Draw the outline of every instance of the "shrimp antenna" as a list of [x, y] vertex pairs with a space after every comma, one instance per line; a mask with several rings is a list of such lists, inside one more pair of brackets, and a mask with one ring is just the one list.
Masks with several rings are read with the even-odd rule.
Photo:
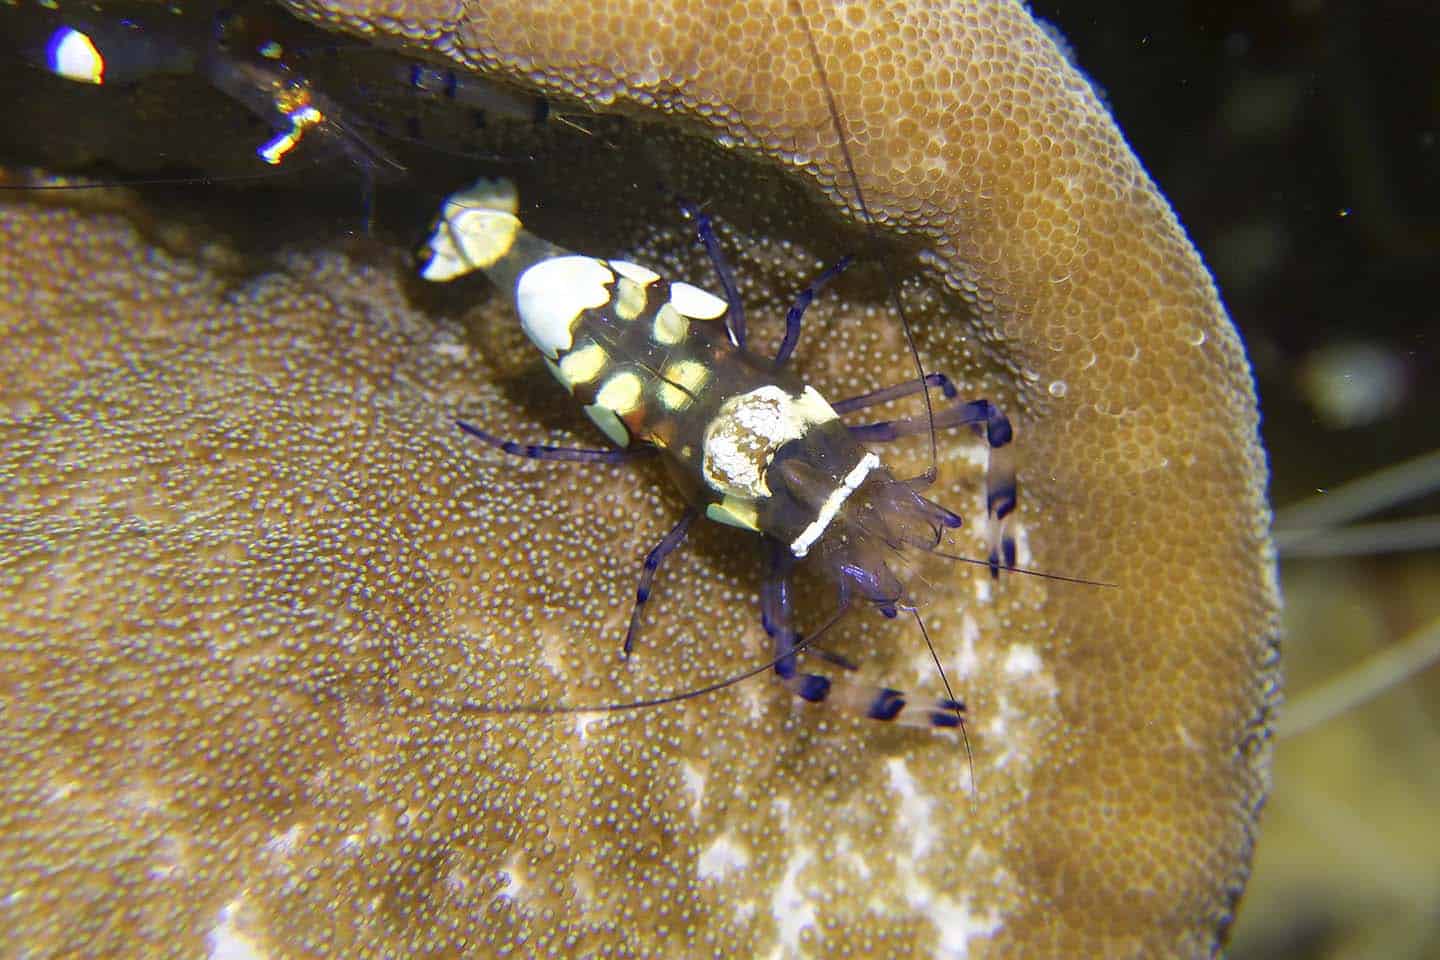
[[[1056, 581], [1107, 588], [1117, 588], [1118, 584], [1111, 582], [1058, 574], [1029, 568], [1008, 565], [1005, 569], [1007, 573], [1016, 573]], [[929, 550], [932, 555], [957, 562], [990, 568], [989, 561], [945, 552], [938, 550]]]
[[159, 186], [204, 185], [210, 186], [230, 183], [258, 181], [276, 177], [292, 175], [297, 170], [320, 163], [319, 158], [312, 157], [305, 160], [302, 166], [291, 163], [284, 168], [276, 167], [250, 173], [217, 176], [213, 175], [173, 176], [130, 178], [113, 181], [54, 183], [0, 183], [0, 190], [30, 191], [60, 191]]
[[844, 602], [814, 634], [797, 636], [793, 647], [780, 656], [742, 672], [699, 687], [640, 700], [590, 705], [521, 704], [517, 705], [493, 704], [464, 701], [453, 706], [460, 712], [490, 715], [560, 715], [590, 713], [618, 713], [660, 706], [696, 698], [728, 688], [772, 669], [782, 662], [807, 649], [842, 619], [852, 607]]
[[963, 710], [954, 694], [943, 666], [918, 609], [912, 606], [907, 608], [918, 626], [944, 687], [947, 699], [951, 704], [955, 704], [954, 708], [966, 753], [970, 776], [972, 797], [978, 793], [978, 787], [975, 775], [971, 745], [968, 737]]
[[[799, 0], [790, 0], [791, 11], [799, 20], [806, 42], [837, 137], [846, 172], [851, 182], [871, 246], [884, 276], [891, 301], [900, 320], [907, 347], [920, 380], [924, 384], [926, 374], [906, 309], [887, 253], [880, 241], [876, 224], [864, 195], [848, 143], [848, 131], [831, 86], [817, 42]], [[930, 465], [924, 474], [932, 482], [938, 473], [938, 447], [936, 436], [934, 407], [928, 390], [921, 390], [929, 431]]]

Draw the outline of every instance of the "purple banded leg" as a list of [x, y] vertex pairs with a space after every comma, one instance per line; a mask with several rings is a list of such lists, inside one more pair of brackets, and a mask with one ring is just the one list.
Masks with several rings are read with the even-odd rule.
[[[832, 407], [837, 413], [842, 415], [857, 410], [903, 398], [919, 393], [921, 388], [919, 380], [913, 380], [834, 403]], [[945, 399], [954, 400], [958, 395], [958, 391], [948, 377], [942, 373], [934, 372], [925, 375], [925, 383], [927, 387], [940, 389]]]
[[774, 669], [780, 680], [788, 682], [796, 676], [796, 657], [795, 650], [799, 637], [791, 626], [792, 601], [790, 591], [790, 571], [793, 565], [790, 553], [777, 541], [766, 538], [765, 542], [769, 555], [769, 570], [761, 586], [761, 605], [762, 625], [773, 642], [776, 660]]
[[847, 255], [828, 268], [798, 294], [793, 304], [787, 312], [785, 333], [774, 360], [776, 367], [782, 367], [787, 363], [798, 343], [801, 331], [803, 315], [820, 291], [832, 280], [852, 264], [854, 258]]
[[456, 425], [468, 434], [497, 449], [510, 454], [536, 460], [563, 461], [601, 463], [619, 463], [652, 455], [656, 448], [648, 446], [622, 449], [593, 449], [524, 444], [500, 438], [463, 421], [455, 420]]
[[[989, 562], [992, 574], [996, 574], [1001, 566], [1012, 568], [1016, 560], [1015, 542], [1008, 529], [1018, 498], [1013, 452], [1010, 448], [1013, 432], [1008, 418], [990, 402], [982, 399], [935, 410], [933, 427], [938, 430], [970, 425], [983, 434], [990, 449], [986, 480], [986, 501], [990, 527]], [[902, 437], [929, 432], [931, 425], [924, 416], [850, 427], [851, 435], [862, 442], [886, 442]]]
[[746, 346], [746, 321], [743, 306], [731, 267], [725, 258], [714, 232], [712, 223], [709, 217], [688, 201], [682, 199], [680, 203], [684, 214], [695, 219], [697, 234], [714, 266], [728, 307], [724, 319], [726, 329], [733, 344], [743, 351]]
[[[789, 572], [794, 559], [781, 543], [770, 541], [771, 568], [761, 590], [762, 620], [775, 645], [775, 672], [784, 686], [801, 699], [814, 703], [826, 703], [869, 718], [909, 726], [950, 728], [959, 726], [965, 709], [962, 702], [940, 698], [924, 704], [910, 705], [906, 694], [897, 690], [831, 679], [822, 675], [798, 672], [795, 651], [800, 635], [791, 628], [791, 602]], [[842, 594], [842, 606], [847, 601]]]
[[644, 608], [649, 599], [655, 575], [662, 561], [682, 543], [691, 524], [699, 513], [695, 508], [689, 508], [675, 525], [648, 554], [644, 562], [630, 621], [623, 645], [623, 654], [628, 657], [632, 650], [634, 641], [640, 630]]

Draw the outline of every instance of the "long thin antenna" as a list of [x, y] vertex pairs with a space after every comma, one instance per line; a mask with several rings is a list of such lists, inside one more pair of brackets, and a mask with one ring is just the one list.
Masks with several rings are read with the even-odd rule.
[[[292, 175], [298, 167], [293, 163], [283, 168], [277, 167], [251, 173], [218, 176], [212, 175], [161, 177], [144, 177], [122, 180], [67, 183], [0, 183], [0, 190], [29, 191], [62, 191], [141, 187], [165, 185], [212, 185], [236, 182], [248, 182]], [[314, 165], [319, 161], [313, 158], [306, 161], [305, 166]]]
[[[1117, 588], [1118, 584], [1110, 582], [1057, 574], [1024, 567], [1008, 566], [1004, 568], [1007, 573], [1016, 573], [1056, 581], [1107, 588]], [[984, 567], [988, 570], [991, 566], [989, 561], [931, 549], [930, 554], [952, 561]]]
[[954, 709], [966, 751], [971, 781], [972, 795], [978, 794], [978, 786], [975, 776], [972, 751], [965, 723], [964, 709], [954, 694], [945, 671], [931, 640], [930, 636], [917, 608], [913, 607], [903, 608], [908, 609], [920, 630], [926, 645], [942, 681], [948, 701], [955, 705]]
[[[900, 320], [907, 345], [922, 384], [926, 375], [913, 332], [889, 259], [880, 241], [876, 224], [864, 195], [848, 143], [848, 132], [828, 78], [817, 42], [799, 0], [790, 0], [790, 5], [802, 28], [815, 70], [819, 78], [825, 102], [837, 135], [846, 171], [852, 184], [870, 242], [887, 283], [890, 298]], [[936, 437], [934, 408], [928, 390], [922, 390], [929, 430], [930, 464], [925, 475], [933, 481], [938, 472], [938, 446]]]
[[604, 704], [586, 705], [526, 704], [512, 705], [479, 703], [467, 700], [453, 706], [460, 712], [490, 715], [557, 715], [591, 713], [615, 713], [643, 709], [679, 702], [713, 693], [739, 683], [770, 670], [783, 661], [805, 650], [841, 620], [851, 607], [846, 602], [818, 630], [809, 636], [797, 635], [794, 646], [778, 657], [742, 672], [700, 687], [641, 700]]

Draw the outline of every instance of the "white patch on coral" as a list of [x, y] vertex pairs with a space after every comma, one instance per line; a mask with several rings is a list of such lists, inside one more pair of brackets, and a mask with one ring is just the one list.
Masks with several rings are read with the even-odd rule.
[[961, 614], [960, 628], [961, 646], [957, 661], [957, 676], [964, 677], [972, 675], [979, 669], [979, 661], [977, 646], [980, 636], [980, 628], [974, 617], [967, 611]]
[[[752, 723], [761, 720], [768, 705], [775, 700], [775, 686], [759, 683], [751, 683], [742, 688], [740, 695], [748, 708], [748, 717]], [[798, 696], [792, 699], [799, 700]]]
[[681, 764], [681, 771], [685, 784], [686, 789], [693, 797], [691, 808], [692, 819], [699, 820], [703, 807], [703, 800], [706, 782], [706, 777], [700, 769], [687, 761]]
[[574, 721], [576, 733], [580, 741], [585, 742], [588, 738], [588, 730], [590, 726], [600, 722], [604, 717], [600, 714], [587, 714], [581, 713], [575, 715]]
[[869, 880], [873, 873], [868, 862], [859, 852], [854, 849], [854, 844], [850, 835], [844, 832], [834, 835], [833, 852], [835, 858], [847, 864], [861, 880]]
[[1003, 668], [1006, 673], [1015, 677], [1022, 677], [1032, 675], [1040, 669], [1041, 663], [1038, 653], [1033, 647], [1025, 644], [1016, 644], [1011, 646], [1005, 660]]
[[188, 866], [189, 860], [187, 844], [181, 838], [173, 834], [165, 834], [158, 838], [156, 857], [147, 870], [148, 877], [157, 880], [165, 880]]
[[957, 902], [948, 897], [937, 897], [928, 906], [928, 917], [935, 926], [939, 935], [934, 956], [946, 960], [955, 960], [968, 956], [971, 940], [978, 937], [987, 938], [994, 936], [1001, 929], [1001, 921], [997, 911], [991, 910], [981, 914], [973, 913], [966, 902]]
[[433, 352], [443, 358], [454, 361], [462, 361], [468, 358], [470, 351], [469, 346], [456, 341], [446, 340], [432, 343], [431, 348]]
[[[968, 899], [956, 900], [949, 896], [940, 894], [921, 880], [919, 873], [912, 873], [906, 878], [904, 894], [907, 903], [913, 910], [927, 918], [935, 928], [937, 937], [931, 956], [944, 960], [957, 960], [969, 956], [969, 948], [972, 940], [978, 937], [988, 938], [999, 932], [1003, 922], [998, 911], [991, 909], [981, 914], [974, 913]], [[1003, 888], [1004, 879], [994, 878], [993, 884]], [[977, 888], [984, 889], [991, 885], [977, 882]]]
[[799, 949], [801, 932], [807, 927], [816, 928], [817, 916], [814, 904], [805, 898], [799, 884], [799, 875], [814, 857], [807, 848], [798, 848], [788, 863], [782, 880], [773, 893], [771, 905], [772, 915], [779, 929], [781, 946], [792, 954]]
[[1027, 728], [1027, 723], [1032, 720], [1028, 713], [1018, 708], [1011, 698], [1002, 694], [995, 698], [992, 715], [984, 727], [987, 742], [998, 745], [998, 749], [990, 753], [990, 764], [996, 769], [1004, 768], [1012, 761], [1025, 759], [1026, 741], [1011, 734], [1012, 729], [1024, 732]]
[[264, 844], [266, 851], [277, 856], [287, 857], [295, 851], [301, 843], [303, 832], [302, 824], [296, 823], [283, 833], [274, 836]]
[[524, 891], [527, 885], [525, 875], [521, 869], [521, 858], [517, 855], [513, 855], [506, 863], [503, 869], [506, 877], [506, 883], [496, 894], [500, 896], [506, 896], [513, 900], [518, 899], [520, 894]]
[[750, 858], [748, 850], [736, 843], [728, 832], [717, 837], [701, 854], [697, 862], [698, 875], [702, 879], [717, 879], [734, 870], [742, 869], [749, 864]]
[[229, 902], [220, 910], [216, 925], [205, 935], [208, 948], [207, 960], [263, 960], [265, 955], [254, 941], [239, 929], [236, 920], [243, 900], [237, 899]]
[[80, 785], [78, 781], [72, 780], [66, 780], [58, 783], [53, 786], [47, 799], [51, 803], [56, 803], [61, 802], [69, 798], [72, 794], [78, 790]]
[[903, 757], [892, 757], [886, 761], [889, 788], [899, 796], [900, 802], [895, 807], [898, 829], [910, 842], [910, 856], [917, 860], [923, 858], [933, 846], [937, 838], [937, 832], [934, 825], [935, 800], [922, 794]]

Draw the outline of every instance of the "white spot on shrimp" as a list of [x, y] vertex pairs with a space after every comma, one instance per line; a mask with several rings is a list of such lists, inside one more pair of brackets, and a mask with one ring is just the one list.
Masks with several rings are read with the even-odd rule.
[[606, 435], [612, 442], [621, 447], [627, 446], [630, 441], [629, 431], [620, 419], [612, 410], [599, 404], [592, 404], [584, 407], [583, 411]]
[[431, 282], [444, 282], [493, 265], [511, 250], [520, 231], [520, 222], [517, 217], [518, 196], [513, 182], [505, 179], [494, 180], [483, 178], [469, 188], [448, 196], [428, 241], [429, 257], [420, 275]]
[[809, 386], [796, 398], [778, 386], [767, 385], [726, 400], [707, 427], [703, 441], [702, 475], [713, 490], [743, 500], [759, 500], [772, 495], [763, 475], [775, 453], [783, 444], [801, 437], [814, 425], [833, 419], [837, 416], [827, 402]]
[[652, 331], [652, 336], [656, 343], [667, 346], [671, 346], [681, 343], [689, 334], [689, 323], [686, 317], [671, 304], [665, 304], [655, 314]]
[[627, 370], [616, 374], [606, 381], [597, 394], [595, 404], [613, 412], [618, 416], [624, 416], [634, 411], [640, 405], [643, 394], [643, 384], [638, 375], [631, 371]]
[[715, 319], [723, 315], [728, 308], [728, 303], [722, 298], [685, 282], [673, 282], [670, 288], [670, 303], [683, 315], [697, 319]]
[[593, 341], [583, 344], [567, 353], [561, 359], [558, 367], [562, 384], [573, 391], [575, 385], [588, 383], [598, 378], [609, 363], [609, 357], [605, 350]]
[[515, 294], [516, 309], [527, 336], [543, 354], [552, 359], [572, 347], [574, 327], [583, 310], [602, 307], [611, 300], [610, 285], [614, 283], [615, 275], [601, 260], [583, 256], [562, 256], [541, 261], [524, 272], [517, 282]]
[[668, 410], [679, 411], [689, 406], [695, 396], [710, 378], [710, 371], [704, 364], [691, 360], [681, 360], [669, 364], [662, 373], [663, 381], [657, 393], [660, 402]]
[[659, 274], [647, 267], [629, 261], [619, 260], [612, 260], [608, 262], [615, 272], [624, 277], [643, 287], [655, 282], [661, 278]]

